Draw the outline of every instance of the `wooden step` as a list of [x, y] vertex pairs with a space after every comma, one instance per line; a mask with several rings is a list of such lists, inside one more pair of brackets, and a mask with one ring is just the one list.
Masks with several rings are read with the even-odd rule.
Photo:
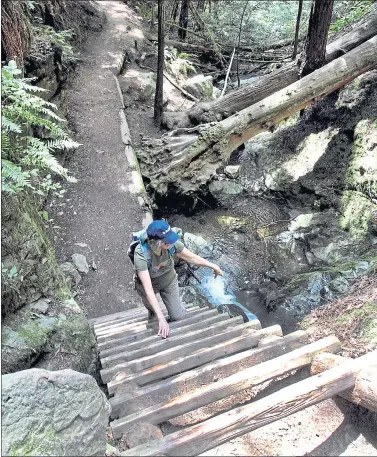
[[275, 335], [282, 336], [282, 331], [280, 325], [276, 325], [267, 328], [259, 330], [252, 334], [248, 335], [244, 335], [231, 339], [208, 348], [200, 349], [191, 354], [151, 368], [132, 374], [119, 372], [108, 384], [108, 389], [110, 395], [120, 386], [128, 382], [135, 382], [139, 385], [144, 385], [190, 369], [211, 361], [233, 353], [241, 351], [258, 345], [259, 340], [266, 336]]
[[[123, 345], [127, 345], [131, 351], [133, 350], [141, 348], [152, 343], [161, 341], [161, 337], [157, 335], [156, 329], [150, 329], [143, 334], [128, 336], [98, 344], [101, 356], [106, 356], [109, 354], [105, 351], [117, 349], [117, 347]], [[224, 321], [232, 321], [227, 314], [218, 314], [214, 316], [204, 319], [200, 322], [194, 323], [182, 328], [171, 329], [169, 335], [169, 339], [172, 337], [182, 336], [189, 332], [207, 328], [217, 322]]]
[[[196, 323], [207, 317], [215, 316], [219, 312], [215, 309], [207, 310], [193, 316], [189, 315], [183, 319], [178, 321], [174, 321], [169, 324], [169, 328], [173, 329], [180, 327], [185, 327], [191, 324]], [[119, 329], [115, 330], [110, 334], [99, 336], [97, 338], [98, 343], [101, 343], [117, 338], [129, 336], [133, 333], [138, 333], [142, 327], [142, 326], [137, 327], [138, 330], [126, 330]], [[145, 331], [154, 332], [157, 327], [158, 323], [157, 321], [156, 325], [149, 328], [145, 324]]]
[[187, 394], [178, 396], [166, 402], [162, 402], [145, 409], [137, 413], [133, 414], [112, 422], [111, 426], [114, 438], [117, 439], [121, 437], [122, 433], [134, 424], [140, 422], [154, 424], [159, 424], [165, 421], [225, 398], [237, 393], [256, 386], [262, 383], [310, 364], [316, 355], [321, 352], [338, 352], [341, 347], [339, 340], [334, 336], [330, 336], [290, 352], [277, 358], [243, 370], [230, 376], [216, 382], [205, 385]]
[[219, 331], [231, 327], [242, 324], [243, 320], [242, 316], [237, 316], [236, 318], [223, 320], [194, 331], [176, 335], [173, 330], [168, 338], [157, 340], [153, 337], [150, 337], [151, 344], [148, 344], [147, 339], [143, 340], [143, 344], [135, 343], [127, 344], [105, 350], [100, 352], [102, 366], [107, 366], [107, 358], [114, 355], [122, 353], [125, 361], [128, 361], [157, 353], [158, 352], [198, 339], [215, 334]]
[[303, 346], [308, 342], [308, 335], [303, 331], [296, 331], [272, 343], [268, 347], [256, 348], [237, 353], [221, 359], [211, 362], [162, 381], [159, 381], [147, 386], [136, 388], [133, 393], [115, 392], [114, 397], [109, 399], [112, 409], [111, 417], [116, 418], [122, 415], [135, 413], [151, 406], [159, 402], [165, 402], [172, 398], [189, 392], [203, 385], [218, 381], [218, 380], [234, 374], [245, 368], [251, 367], [284, 354], [288, 352]]
[[354, 387], [358, 375], [363, 369], [376, 365], [377, 351], [374, 350], [356, 359], [352, 359], [347, 363], [328, 370], [318, 375], [313, 376], [282, 389], [272, 394], [244, 406], [238, 407], [197, 424], [167, 435], [160, 440], [155, 440], [146, 444], [134, 447], [120, 454], [124, 456], [155, 456], [159, 455], [170, 456], [196, 456], [221, 444], [288, 416], [310, 406], [325, 400]]
[[[121, 328], [125, 330], [129, 329], [131, 325], [132, 326], [146, 324], [147, 328], [153, 327], [148, 322], [148, 312], [144, 312], [146, 313], [135, 318], [114, 323], [94, 329], [96, 336], [102, 336], [113, 332], [113, 330], [117, 330]], [[192, 307], [186, 310], [186, 316], [192, 316], [201, 312], [208, 310], [208, 308], [204, 309], [199, 307]], [[166, 310], [161, 311], [166, 318], [168, 315], [168, 311]]]
[[[255, 320], [247, 323], [243, 323], [232, 328], [219, 331], [215, 334], [167, 349], [155, 354], [150, 355], [134, 360], [128, 361], [124, 361], [125, 357], [121, 353], [101, 360], [102, 366], [112, 366], [101, 370], [101, 377], [104, 383], [109, 382], [116, 373], [125, 369], [131, 370], [135, 373], [157, 365], [165, 363], [178, 358], [186, 356], [195, 351], [202, 348], [207, 348], [227, 340], [241, 336], [253, 333], [260, 328], [260, 322]], [[106, 360], [107, 365], [103, 365]]]

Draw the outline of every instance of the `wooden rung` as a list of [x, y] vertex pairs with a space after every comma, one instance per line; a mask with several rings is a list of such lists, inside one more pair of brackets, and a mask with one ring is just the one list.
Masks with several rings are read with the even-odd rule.
[[333, 352], [338, 352], [341, 347], [339, 340], [334, 336], [329, 336], [313, 343], [304, 346], [289, 353], [244, 370], [218, 381], [204, 386], [184, 395], [178, 396], [166, 402], [159, 403], [140, 412], [122, 418], [111, 423], [112, 432], [115, 439], [120, 438], [123, 432], [137, 422], [151, 423], [157, 425], [165, 421], [181, 415], [250, 388], [254, 387], [273, 378], [278, 377], [297, 369], [310, 364], [315, 356], [320, 352], [326, 351]]
[[[218, 314], [218, 313], [217, 309], [201, 308], [196, 308], [186, 312], [185, 318], [179, 321], [175, 321], [169, 324], [170, 327], [173, 324], [179, 324], [177, 323], [181, 324], [176, 326], [187, 325], [187, 321], [191, 319], [190, 323], [196, 322], [201, 320], [202, 316], [209, 316]], [[147, 324], [147, 328], [157, 328], [158, 324], [158, 323], [157, 319]]]
[[264, 398], [216, 416], [198, 424], [168, 435], [161, 439], [138, 446], [122, 453], [121, 456], [153, 456], [157, 455], [172, 456], [182, 455], [189, 456], [196, 456], [221, 444], [288, 416], [294, 413], [354, 387], [356, 378], [360, 371], [375, 364], [377, 359], [377, 351], [375, 350], [363, 356], [331, 369], [284, 388]]
[[[260, 326], [259, 321], [252, 321], [247, 323], [243, 323], [232, 328], [219, 331], [215, 334], [167, 349], [159, 353], [143, 357], [139, 359], [124, 362], [122, 361], [123, 355], [121, 354], [107, 358], [107, 362], [111, 367], [101, 370], [101, 377], [104, 383], [108, 383], [116, 373], [125, 369], [129, 369], [134, 372], [138, 372], [157, 365], [165, 363], [178, 358], [186, 356], [195, 351], [204, 347], [209, 347], [227, 340], [255, 332]], [[119, 362], [114, 366], [110, 365]]]
[[[96, 336], [104, 336], [108, 334], [113, 334], [119, 331], [125, 331], [138, 324], [146, 324], [148, 329], [149, 328], [153, 327], [153, 322], [151, 325], [148, 320], [148, 314], [146, 311], [145, 314], [133, 319], [127, 320], [123, 320], [119, 322], [113, 323], [108, 326], [104, 326], [98, 329], [96, 327], [94, 330]], [[203, 312], [203, 309], [199, 307], [190, 307], [186, 312], [186, 316], [190, 317], [196, 314]], [[168, 311], [164, 309], [162, 312], [165, 317], [169, 316], [168, 315]]]
[[131, 414], [153, 405], [159, 402], [165, 402], [174, 397], [191, 391], [199, 387], [237, 373], [243, 369], [251, 367], [280, 356], [288, 352], [301, 347], [308, 342], [308, 335], [303, 331], [297, 331], [285, 336], [267, 347], [246, 350], [212, 362], [169, 378], [138, 389], [133, 394], [129, 393], [118, 393], [117, 391], [115, 396], [109, 400], [112, 408], [111, 418], [119, 417], [120, 414]]
[[105, 359], [114, 355], [122, 353], [124, 361], [128, 361], [151, 355], [176, 346], [201, 338], [212, 335], [221, 330], [238, 325], [243, 323], [243, 319], [241, 315], [233, 319], [228, 319], [220, 321], [206, 327], [190, 332], [178, 335], [170, 334], [168, 338], [157, 341], [154, 337], [149, 345], [145, 339], [142, 346], [136, 343], [134, 348], [132, 344], [128, 344], [102, 351], [101, 351], [100, 355], [102, 366], [106, 366], [107, 362]]
[[[146, 309], [143, 313], [135, 317], [126, 317], [120, 318], [114, 321], [110, 321], [109, 323], [103, 324], [94, 327], [94, 331], [97, 335], [108, 330], [109, 330], [129, 324], [143, 321], [148, 322], [148, 312]], [[194, 312], [199, 312], [203, 309], [198, 306], [193, 306], [185, 310], [187, 314], [191, 314]], [[165, 316], [169, 315], [167, 309], [163, 308], [162, 312]]]
[[[181, 320], [170, 322], [168, 327], [172, 329], [180, 327], [185, 327], [189, 325], [200, 321], [205, 318], [217, 315], [218, 311], [216, 309], [204, 311], [198, 314], [190, 315]], [[128, 330], [117, 330], [115, 333], [115, 331], [110, 335], [106, 335], [97, 337], [97, 341], [100, 343], [116, 338], [124, 337], [129, 336], [131, 332]], [[149, 327], [148, 329], [145, 324], [146, 331], [156, 332], [158, 323], [157, 321], [155, 327]], [[135, 331], [131, 333], [136, 333]]]
[[[143, 338], [139, 338], [131, 340], [129, 337], [122, 338], [99, 345], [100, 353], [100, 357], [105, 357], [115, 352], [118, 352], [118, 347], [126, 347], [130, 350], [134, 350], [142, 348], [146, 345], [163, 341], [159, 335], [158, 337], [156, 330], [148, 330], [148, 334]], [[181, 328], [171, 329], [168, 340], [174, 338], [181, 337], [192, 331], [196, 331], [208, 328], [218, 322], [222, 322], [226, 321], [233, 322], [233, 319], [229, 319], [229, 316], [225, 314], [220, 314], [206, 319], [200, 322], [192, 324], [184, 328], [184, 333]]]
[[131, 316], [136, 315], [140, 312], [143, 312], [145, 308], [143, 307], [139, 307], [137, 308], [133, 308], [129, 310], [98, 317], [94, 318], [88, 320], [89, 323], [94, 326], [102, 323], [106, 323], [112, 320], [113, 320], [126, 316]]
[[256, 346], [261, 338], [268, 335], [276, 334], [282, 336], [282, 331], [280, 325], [276, 325], [267, 328], [259, 330], [252, 334], [231, 339], [208, 348], [200, 349], [189, 355], [139, 372], [125, 377], [120, 372], [119, 375], [120, 380], [117, 380], [118, 376], [114, 376], [114, 380], [108, 383], [108, 390], [110, 394], [114, 393], [117, 387], [126, 382], [131, 381], [135, 382], [140, 386], [190, 369], [224, 356]]

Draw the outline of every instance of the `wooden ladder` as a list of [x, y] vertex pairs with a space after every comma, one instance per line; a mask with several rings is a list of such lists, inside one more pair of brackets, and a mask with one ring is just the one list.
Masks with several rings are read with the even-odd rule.
[[[340, 351], [340, 341], [334, 336], [323, 338], [313, 343], [308, 343], [308, 335], [300, 330], [284, 336], [280, 326], [276, 325], [262, 329], [259, 320], [244, 323], [241, 316], [232, 318], [213, 309], [188, 305], [185, 319], [170, 323], [170, 337], [164, 340], [157, 336], [157, 323], [147, 323], [147, 310], [139, 308], [90, 320], [97, 340], [102, 369], [101, 373], [102, 381], [107, 384], [112, 409], [110, 425], [115, 439], [119, 438], [133, 425], [139, 423], [158, 424], [281, 376], [290, 374], [295, 370], [310, 365], [319, 353], [334, 353]], [[351, 388], [360, 370], [377, 362], [377, 351], [366, 355], [284, 388], [270, 395], [165, 436], [160, 440], [155, 440], [133, 448], [120, 454], [137, 456], [156, 455], [198, 455], [238, 436], [242, 435]]]

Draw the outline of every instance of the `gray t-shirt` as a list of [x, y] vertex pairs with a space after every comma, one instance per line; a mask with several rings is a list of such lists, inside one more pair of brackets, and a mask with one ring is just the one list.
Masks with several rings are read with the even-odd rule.
[[[134, 258], [134, 266], [136, 271], [147, 271], [148, 269], [152, 281], [152, 285], [161, 283], [168, 284], [173, 280], [176, 274], [174, 268], [174, 258], [168, 251], [163, 249], [160, 256], [156, 255], [152, 250], [151, 255], [152, 263], [148, 262], [139, 244], [135, 249]], [[175, 253], [180, 253], [184, 248], [184, 244], [179, 239], [174, 245]]]

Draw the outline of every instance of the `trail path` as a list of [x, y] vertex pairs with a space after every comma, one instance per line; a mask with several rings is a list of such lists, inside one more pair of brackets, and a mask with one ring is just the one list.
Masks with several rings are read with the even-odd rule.
[[54, 200], [49, 209], [49, 217], [53, 218], [56, 252], [60, 261], [70, 261], [73, 253], [85, 254], [90, 267], [95, 261], [98, 271], [91, 270], [79, 284], [77, 299], [90, 318], [125, 310], [133, 307], [140, 302], [132, 284], [133, 268], [126, 254], [130, 232], [141, 229], [143, 215], [136, 196], [132, 191], [132, 179], [120, 133], [120, 118], [121, 100], [117, 89], [114, 73], [123, 49], [142, 36], [141, 30], [137, 28], [134, 12], [121, 2], [113, 1], [96, 2], [106, 13], [107, 21], [102, 32], [91, 36], [81, 52], [82, 61], [78, 64], [73, 82], [68, 90], [69, 123], [74, 132], [76, 141], [82, 144], [66, 165], [79, 182], [69, 186], [63, 201]]

